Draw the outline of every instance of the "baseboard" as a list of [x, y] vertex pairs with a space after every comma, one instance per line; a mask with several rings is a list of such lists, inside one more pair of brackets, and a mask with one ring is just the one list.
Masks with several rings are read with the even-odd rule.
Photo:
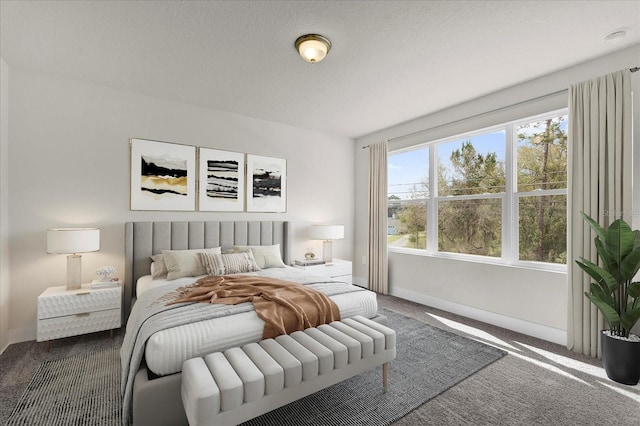
[[559, 329], [511, 317], [448, 301], [401, 288], [394, 288], [389, 292], [393, 296], [408, 300], [466, 317], [538, 338], [565, 346], [567, 342], [566, 330]]
[[0, 349], [0, 355], [2, 355], [6, 349], [7, 349], [10, 344], [11, 343], [7, 343], [4, 347]]

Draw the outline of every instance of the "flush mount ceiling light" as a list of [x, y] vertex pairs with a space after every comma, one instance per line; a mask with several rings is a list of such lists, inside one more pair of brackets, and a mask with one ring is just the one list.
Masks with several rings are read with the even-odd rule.
[[326, 37], [316, 34], [308, 34], [300, 37], [295, 41], [295, 46], [303, 60], [312, 63], [321, 62], [327, 54], [331, 48], [331, 42]]

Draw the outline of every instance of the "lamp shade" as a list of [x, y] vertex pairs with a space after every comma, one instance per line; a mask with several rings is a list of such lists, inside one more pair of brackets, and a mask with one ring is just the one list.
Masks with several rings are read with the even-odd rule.
[[47, 253], [62, 254], [71, 254], [98, 251], [100, 248], [100, 230], [96, 228], [52, 228], [47, 230]]
[[310, 236], [311, 239], [327, 240], [344, 239], [344, 225], [314, 225], [311, 227]]

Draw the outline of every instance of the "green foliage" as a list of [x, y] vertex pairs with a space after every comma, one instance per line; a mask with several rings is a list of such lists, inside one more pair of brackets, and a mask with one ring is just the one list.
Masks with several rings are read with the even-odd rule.
[[518, 191], [525, 192], [540, 189], [559, 189], [566, 188], [567, 174], [567, 133], [563, 130], [561, 125], [565, 121], [565, 117], [556, 117], [518, 127]]
[[[440, 201], [438, 208], [438, 250], [443, 251], [499, 257], [501, 253], [501, 205], [499, 199], [468, 199], [462, 200]], [[462, 142], [462, 147], [451, 152], [452, 176], [447, 180], [445, 168], [439, 168], [439, 195], [466, 195], [505, 192], [505, 177], [503, 165], [497, 161], [496, 153], [491, 152], [484, 155], [477, 152], [471, 141]]]
[[472, 199], [470, 200], [444, 200], [439, 203], [438, 210], [439, 223], [438, 240], [439, 251], [501, 257], [501, 204], [499, 199]]
[[631, 330], [640, 318], [640, 282], [632, 282], [633, 278], [640, 269], [640, 230], [632, 231], [629, 225], [621, 219], [616, 220], [605, 229], [587, 215], [582, 213], [584, 218], [597, 235], [594, 242], [601, 264], [600, 266], [582, 257], [576, 261], [577, 265], [595, 281], [591, 283], [590, 292], [585, 292], [585, 296], [601, 311], [613, 334], [628, 337]]
[[440, 196], [455, 195], [465, 195], [489, 193], [497, 193], [505, 191], [505, 176], [503, 164], [497, 161], [497, 153], [491, 152], [485, 155], [478, 153], [470, 140], [463, 142], [461, 148], [454, 150], [449, 157], [453, 168], [451, 171], [452, 175], [448, 180], [444, 168], [439, 168], [439, 192]]
[[520, 197], [519, 202], [519, 251], [521, 260], [545, 262], [566, 264], [566, 195], [547, 195], [541, 196]]
[[425, 248], [425, 237], [420, 237], [425, 234], [426, 226], [426, 204], [423, 202], [412, 202], [411, 204], [405, 205], [398, 215], [398, 218], [405, 227], [409, 235], [409, 241], [413, 248]]
[[[517, 166], [518, 192], [529, 192], [539, 190], [564, 189], [567, 184], [567, 134], [561, 126], [567, 117], [555, 117], [518, 127], [518, 156]], [[519, 203], [519, 251], [521, 260], [561, 263], [566, 264], [566, 195], [543, 195], [535, 196], [521, 197]]]

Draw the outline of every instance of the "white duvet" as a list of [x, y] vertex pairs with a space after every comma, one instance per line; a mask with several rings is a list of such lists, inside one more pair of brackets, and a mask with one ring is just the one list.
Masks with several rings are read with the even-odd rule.
[[[145, 358], [147, 366], [152, 372], [158, 375], [167, 375], [181, 371], [183, 362], [187, 359], [209, 353], [224, 350], [260, 340], [262, 336], [264, 321], [257, 316], [254, 311], [188, 324], [164, 330], [153, 334], [146, 343]], [[362, 315], [368, 318], [374, 317], [377, 312], [377, 302], [375, 293], [368, 290], [329, 296], [338, 306], [342, 318], [348, 318], [357, 315]], [[139, 278], [137, 285], [137, 292], [138, 296], [148, 289], [170, 284], [173, 289], [176, 284], [187, 285], [202, 277], [189, 277], [171, 281], [161, 280], [155, 280], [149, 275]], [[299, 269], [288, 267], [269, 269], [261, 272], [268, 271], [268, 275], [281, 279], [305, 273]]]

